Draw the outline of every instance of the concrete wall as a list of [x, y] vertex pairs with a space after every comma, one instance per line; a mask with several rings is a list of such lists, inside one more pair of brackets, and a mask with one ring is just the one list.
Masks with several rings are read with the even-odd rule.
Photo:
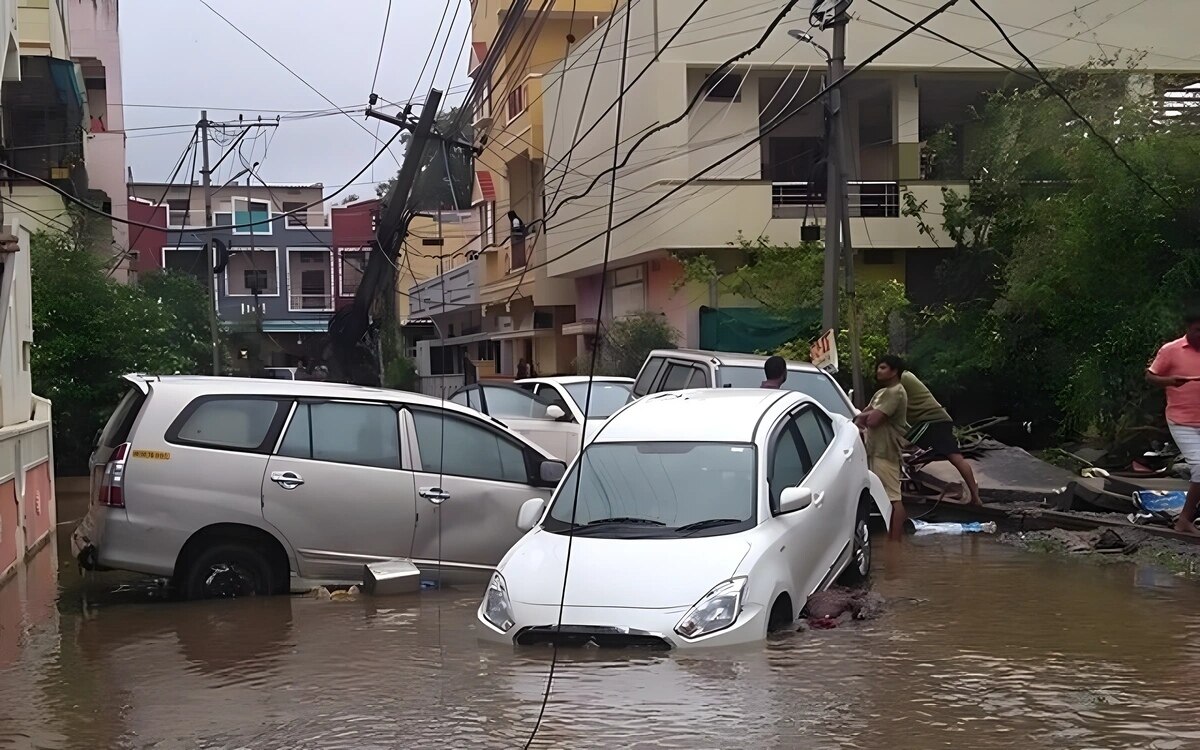
[[17, 12], [20, 40], [20, 54], [25, 55], [47, 55], [64, 59], [69, 58], [69, 38], [70, 32], [68, 4], [74, 0], [17, 0]]

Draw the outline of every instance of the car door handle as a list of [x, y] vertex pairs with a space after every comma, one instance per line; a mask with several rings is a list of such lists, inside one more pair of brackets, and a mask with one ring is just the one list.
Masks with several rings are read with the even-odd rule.
[[419, 495], [436, 505], [440, 505], [451, 497], [449, 493], [439, 487], [424, 487], [419, 490]]
[[825, 495], [825, 491], [819, 491], [813, 493], [813, 501], [812, 503], [813, 507], [821, 507], [823, 503]]
[[270, 480], [278, 485], [282, 488], [288, 490], [296, 489], [305, 483], [302, 477], [296, 473], [291, 471], [277, 471], [271, 473]]

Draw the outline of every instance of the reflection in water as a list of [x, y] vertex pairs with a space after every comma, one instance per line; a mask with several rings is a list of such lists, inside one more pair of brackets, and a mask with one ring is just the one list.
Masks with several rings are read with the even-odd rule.
[[[1195, 667], [1188, 646], [1200, 630], [1192, 582], [1124, 565], [1101, 565], [1019, 552], [980, 538], [943, 536], [880, 550], [875, 586], [891, 602], [883, 618], [828, 631], [777, 634], [760, 647], [669, 654], [575, 650], [564, 652], [538, 744], [545, 747], [1099, 748], [1200, 746], [1190, 695]], [[88, 748], [126, 747], [519, 748], [532, 726], [543, 694], [550, 650], [495, 647], [476, 641], [474, 618], [479, 591], [429, 591], [410, 597], [331, 603], [299, 598], [180, 604], [153, 600], [141, 588], [111, 593], [127, 577], [97, 576], [84, 580], [68, 564], [61, 569], [58, 614], [30, 627], [0, 672], [0, 747]]]

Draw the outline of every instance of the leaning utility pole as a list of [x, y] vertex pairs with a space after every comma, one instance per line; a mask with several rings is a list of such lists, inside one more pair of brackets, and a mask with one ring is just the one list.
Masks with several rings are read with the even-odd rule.
[[[220, 375], [220, 353], [219, 348], [217, 307], [218, 301], [216, 271], [217, 263], [216, 244], [210, 235], [204, 245], [207, 253], [208, 275], [207, 287], [209, 300], [208, 309], [212, 355], [212, 372], [214, 376]], [[204, 226], [211, 226], [212, 208], [211, 172], [209, 162], [209, 148], [207, 111], [201, 111], [199, 127], [202, 144], [202, 182], [204, 205]]]

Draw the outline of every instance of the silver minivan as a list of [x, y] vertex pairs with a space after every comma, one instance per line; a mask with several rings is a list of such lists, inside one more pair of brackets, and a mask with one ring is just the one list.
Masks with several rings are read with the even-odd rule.
[[125, 570], [170, 577], [182, 597], [200, 598], [304, 591], [316, 585], [361, 582], [364, 564], [395, 559], [411, 559], [423, 572], [435, 571], [447, 582], [486, 576], [521, 534], [514, 522], [521, 504], [534, 497], [549, 499], [566, 465], [499, 423], [461, 406], [412, 393], [321, 382], [187, 376], [130, 376], [129, 388], [99, 436], [92, 460], [92, 499], [89, 511], [72, 536], [72, 549], [83, 568]]

